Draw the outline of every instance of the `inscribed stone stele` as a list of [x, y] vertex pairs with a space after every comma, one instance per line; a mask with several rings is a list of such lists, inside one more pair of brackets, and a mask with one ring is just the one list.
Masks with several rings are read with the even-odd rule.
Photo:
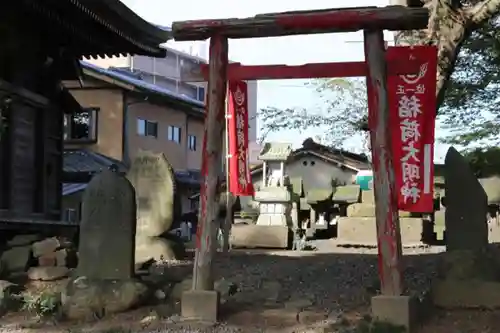
[[483, 188], [472, 171], [466, 159], [455, 149], [452, 146], [448, 151], [445, 160], [445, 182], [446, 204], [445, 218], [446, 232], [446, 241], [447, 251], [454, 250], [466, 250], [481, 251], [488, 243], [487, 210], [487, 196]]
[[136, 224], [136, 204], [134, 188], [126, 178], [108, 169], [93, 177], [84, 193], [82, 201], [82, 219], [80, 229], [78, 275], [98, 279], [130, 279], [134, 273], [135, 234]]
[[173, 170], [166, 158], [163, 154], [156, 154], [146, 151], [141, 151], [133, 161], [127, 177], [133, 185], [136, 191], [138, 212], [137, 213], [137, 237], [154, 237], [159, 236], [168, 231], [172, 224], [174, 216], [174, 202], [175, 180]]

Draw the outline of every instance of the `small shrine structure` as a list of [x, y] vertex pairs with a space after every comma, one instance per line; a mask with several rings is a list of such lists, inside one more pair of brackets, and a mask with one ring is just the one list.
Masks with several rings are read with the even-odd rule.
[[259, 191], [255, 192], [254, 200], [259, 202], [259, 216], [256, 224], [264, 226], [272, 225], [275, 226], [283, 226], [287, 228], [292, 227], [291, 205], [292, 199], [292, 193], [287, 184], [288, 180], [285, 171], [285, 163], [292, 152], [292, 145], [287, 143], [266, 143], [260, 153], [259, 160], [263, 161], [263, 174], [262, 185]]

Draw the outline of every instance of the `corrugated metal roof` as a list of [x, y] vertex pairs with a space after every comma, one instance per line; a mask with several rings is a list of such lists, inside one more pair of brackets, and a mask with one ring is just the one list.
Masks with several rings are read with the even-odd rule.
[[[110, 68], [106, 69], [84, 61], [79, 61], [84, 69], [87, 69], [120, 81], [127, 83], [138, 88], [175, 99], [184, 102], [189, 103], [196, 107], [203, 109], [204, 107], [204, 103], [199, 101], [198, 100], [172, 91], [154, 84], [145, 81], [139, 78], [135, 78], [131, 75], [122, 73], [116, 70]], [[202, 112], [204, 111], [200, 110]]]
[[[69, 149], [64, 151], [63, 166], [63, 171], [68, 174], [75, 173], [87, 173], [91, 175], [107, 169], [112, 165], [117, 165], [120, 172], [127, 172], [127, 167], [122, 162], [107, 156], [84, 149]], [[201, 181], [201, 174], [200, 170], [189, 170], [185, 171], [175, 171], [174, 173], [176, 181], [182, 184], [191, 185], [199, 185]]]
[[125, 167], [122, 162], [117, 160], [88, 150], [82, 149], [73, 149], [64, 151], [63, 166], [63, 170], [68, 173], [75, 172], [82, 172], [93, 173], [108, 169], [113, 164], [117, 165], [120, 171], [125, 171]]
[[70, 195], [83, 190], [87, 187], [87, 183], [63, 183], [62, 190], [62, 194], [63, 196]]

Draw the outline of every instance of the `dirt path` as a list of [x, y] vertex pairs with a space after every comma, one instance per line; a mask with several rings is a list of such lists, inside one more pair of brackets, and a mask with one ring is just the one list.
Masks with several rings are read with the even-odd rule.
[[[22, 314], [11, 314], [0, 319], [0, 332], [23, 333], [115, 332], [208, 332], [212, 333], [249, 332], [326, 332], [322, 330], [311, 330], [326, 320], [340, 320], [353, 325], [369, 313], [370, 298], [378, 292], [377, 258], [375, 249], [337, 248], [332, 241], [320, 241], [316, 244], [319, 250], [308, 252], [274, 251], [233, 251], [229, 257], [220, 256], [216, 261], [215, 272], [219, 278], [223, 277], [238, 287], [236, 295], [229, 297], [221, 307], [222, 323], [214, 327], [198, 324], [181, 322], [179, 315], [179, 303], [171, 299], [158, 306], [143, 308], [90, 323], [35, 323]], [[500, 311], [455, 311], [451, 312], [435, 311], [432, 318], [418, 333], [483, 333], [497, 331], [500, 326]], [[436, 271], [436, 259], [443, 248], [414, 248], [405, 250], [405, 280], [408, 286], [408, 292], [420, 296], [428, 290], [430, 280]]]

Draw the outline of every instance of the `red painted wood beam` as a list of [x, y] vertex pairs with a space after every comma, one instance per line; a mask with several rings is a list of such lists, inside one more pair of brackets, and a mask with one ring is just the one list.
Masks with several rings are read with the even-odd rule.
[[229, 38], [248, 38], [263, 37], [340, 32], [352, 32], [365, 29], [376, 30], [390, 30], [397, 31], [402, 30], [423, 29], [427, 27], [428, 19], [428, 10], [424, 8], [413, 8], [402, 6], [389, 6], [385, 7], [334, 8], [328, 9], [261, 14], [247, 18], [212, 19], [204, 20], [181, 21], [172, 23], [172, 32], [174, 39], [178, 41], [197, 40], [205, 40], [216, 34], [221, 34]]
[[[365, 77], [369, 71], [366, 62], [333, 62], [331, 63], [315, 63], [295, 66], [281, 65], [243, 65], [239, 63], [235, 63], [229, 64], [228, 69], [227, 80], [263, 80], [286, 79], [326, 78], [335, 77]], [[398, 75], [418, 73], [420, 64], [413, 61], [401, 61], [388, 63], [388, 75]], [[188, 82], [197, 82], [206, 81], [208, 77], [208, 65], [202, 64], [197, 72], [181, 73], [181, 80]]]

